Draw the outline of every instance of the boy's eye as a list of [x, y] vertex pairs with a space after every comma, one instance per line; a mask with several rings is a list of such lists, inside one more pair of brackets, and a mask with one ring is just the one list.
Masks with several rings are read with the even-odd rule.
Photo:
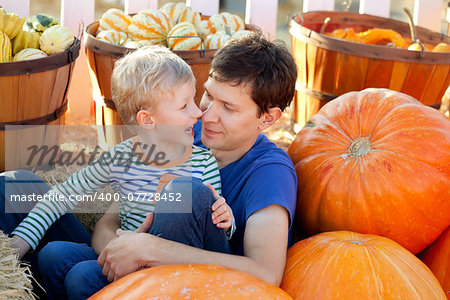
[[185, 104], [179, 109], [185, 109], [187, 106], [187, 104]]

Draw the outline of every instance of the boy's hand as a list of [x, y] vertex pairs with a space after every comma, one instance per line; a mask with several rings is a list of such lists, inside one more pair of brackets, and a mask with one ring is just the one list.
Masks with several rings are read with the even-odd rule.
[[23, 257], [31, 247], [24, 239], [19, 236], [15, 235], [12, 238], [12, 244], [11, 246], [16, 249], [19, 256], [19, 259], [20, 261]]
[[211, 208], [213, 212], [212, 217], [213, 224], [216, 224], [217, 228], [222, 228], [228, 230], [231, 228], [233, 219], [233, 213], [231, 209], [226, 202], [224, 198], [220, 196], [210, 184], [207, 184], [208, 188], [212, 191], [216, 200], [213, 204]]

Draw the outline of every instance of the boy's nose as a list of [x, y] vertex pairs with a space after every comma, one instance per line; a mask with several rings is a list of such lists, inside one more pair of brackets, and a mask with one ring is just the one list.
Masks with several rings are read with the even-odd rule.
[[196, 118], [197, 119], [201, 117], [202, 116], [202, 112], [196, 104], [194, 104], [194, 106], [192, 114], [193, 118]]

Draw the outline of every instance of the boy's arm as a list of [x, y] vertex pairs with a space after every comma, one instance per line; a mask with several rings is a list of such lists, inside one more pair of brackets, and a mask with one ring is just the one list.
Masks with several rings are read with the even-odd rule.
[[285, 208], [278, 205], [271, 205], [252, 214], [247, 220], [244, 241], [244, 256], [231, 255], [207, 251], [164, 239], [146, 233], [125, 232], [106, 247], [99, 257], [98, 261], [108, 279], [114, 280], [145, 267], [150, 267], [169, 264], [214, 264], [233, 268], [253, 275], [274, 285], [279, 285], [284, 271], [288, 239], [289, 215]]
[[65, 182], [53, 187], [50, 191], [45, 194], [42, 201], [38, 202], [23, 221], [19, 224], [11, 234], [19, 236], [29, 244], [31, 248], [35, 249], [49, 227], [64, 214], [68, 211], [72, 209], [78, 204], [75, 197], [76, 195], [87, 194], [103, 189], [109, 182], [110, 167], [101, 157], [90, 165], [72, 174]]
[[119, 202], [114, 201], [103, 216], [98, 220], [95, 226], [92, 237], [92, 247], [98, 256], [103, 250], [108, 243], [113, 240], [117, 237], [116, 232], [121, 226], [118, 213], [119, 207]]

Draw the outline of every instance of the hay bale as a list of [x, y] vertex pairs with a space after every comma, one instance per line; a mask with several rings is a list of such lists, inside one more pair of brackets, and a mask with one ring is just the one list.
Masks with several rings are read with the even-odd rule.
[[10, 299], [14, 300], [23, 299], [35, 299], [34, 295], [32, 292], [32, 281], [31, 283], [32, 276], [28, 266], [18, 260], [18, 257], [11, 245], [12, 239], [7, 236], [0, 230], [0, 299]]

